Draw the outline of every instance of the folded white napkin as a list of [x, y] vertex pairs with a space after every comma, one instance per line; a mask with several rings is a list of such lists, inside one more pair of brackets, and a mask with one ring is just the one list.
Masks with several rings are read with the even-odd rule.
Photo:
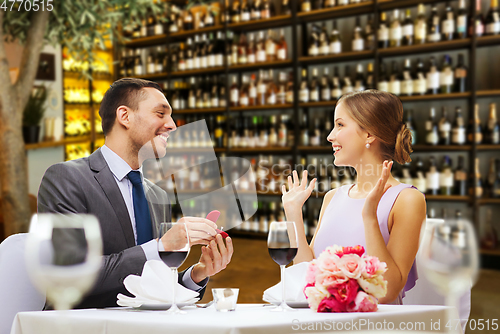
[[[172, 301], [172, 274], [171, 269], [166, 266], [162, 261], [155, 260], [151, 260], [146, 262], [143, 269], [142, 276], [130, 275], [124, 279], [124, 284], [127, 290], [135, 296], [135, 298], [126, 296], [122, 294], [117, 294], [117, 305], [124, 306], [139, 307], [144, 304], [158, 305], [159, 304], [170, 304]], [[175, 288], [176, 303], [183, 303], [185, 304], [194, 303], [199, 300], [199, 293], [185, 288], [176, 281]]]
[[[291, 266], [285, 269], [285, 300], [292, 302], [302, 302], [306, 303], [306, 297], [303, 292], [303, 290], [306, 285], [306, 274], [309, 262], [303, 262], [296, 265]], [[282, 298], [282, 287], [280, 282], [274, 286], [269, 288], [265, 290], [263, 296], [263, 300], [267, 302], [272, 303], [280, 302]]]

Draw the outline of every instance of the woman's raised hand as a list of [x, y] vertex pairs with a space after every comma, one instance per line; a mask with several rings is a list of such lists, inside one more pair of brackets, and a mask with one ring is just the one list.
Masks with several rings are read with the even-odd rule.
[[282, 199], [283, 205], [285, 210], [295, 209], [299, 209], [301, 210], [304, 203], [309, 197], [311, 194], [316, 182], [316, 177], [311, 181], [307, 187], [307, 170], [304, 170], [302, 174], [302, 179], [299, 184], [299, 177], [297, 171], [294, 170], [292, 174], [294, 176], [288, 176], [288, 191], [286, 190], [286, 186], [282, 184]]
[[387, 183], [393, 163], [393, 162], [383, 161], [382, 175], [381, 176], [372, 190], [371, 190], [366, 199], [362, 211], [362, 216], [364, 219], [371, 218], [377, 218], [377, 209], [381, 198], [385, 192], [387, 190], [392, 186]]

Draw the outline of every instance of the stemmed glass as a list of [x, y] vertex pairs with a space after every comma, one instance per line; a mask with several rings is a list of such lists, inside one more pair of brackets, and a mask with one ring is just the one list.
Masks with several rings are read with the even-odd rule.
[[172, 305], [167, 312], [170, 314], [183, 314], [187, 312], [181, 311], [176, 304], [175, 298], [176, 286], [178, 279], [178, 267], [180, 267], [188, 256], [190, 249], [190, 245], [187, 227], [185, 223], [179, 222], [165, 222], [160, 224], [159, 233], [160, 240], [158, 243], [158, 247], [159, 255], [162, 260], [172, 271]]
[[[452, 307], [457, 307], [459, 297], [472, 287], [477, 279], [479, 268], [479, 263], [478, 246], [474, 229], [471, 223], [463, 219], [457, 220], [446, 220], [442, 223], [433, 225], [423, 233], [429, 233], [423, 237], [422, 250], [420, 257], [424, 273], [427, 278], [446, 299], [446, 304], [450, 307], [448, 315], [448, 320], [452, 319]], [[448, 327], [449, 332], [456, 332], [459, 323], [452, 323], [452, 326]]]
[[26, 247], [26, 262], [29, 275], [33, 283], [40, 291], [45, 292], [49, 303], [57, 310], [68, 310], [78, 303], [82, 298], [93, 286], [97, 277], [102, 261], [102, 242], [98, 219], [92, 215], [74, 214], [69, 215], [57, 214], [39, 214], [32, 217]]
[[285, 301], [285, 266], [291, 262], [296, 256], [298, 249], [298, 241], [295, 222], [286, 221], [288, 222], [271, 222], [268, 237], [268, 250], [271, 257], [280, 267], [282, 290], [282, 299], [280, 305], [272, 310], [280, 312], [294, 310], [288, 306]]

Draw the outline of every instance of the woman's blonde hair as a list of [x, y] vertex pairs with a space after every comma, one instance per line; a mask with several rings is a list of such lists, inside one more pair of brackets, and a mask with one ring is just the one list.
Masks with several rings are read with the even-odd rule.
[[359, 92], [352, 92], [344, 95], [337, 101], [337, 105], [343, 103], [346, 108], [347, 113], [354, 119], [361, 128], [377, 138], [380, 142], [382, 154], [384, 160], [394, 160], [399, 163], [403, 164], [411, 161], [410, 154], [413, 150], [411, 145], [412, 139], [411, 133], [403, 121], [403, 106], [399, 98], [392, 94], [374, 89], [371, 89]]

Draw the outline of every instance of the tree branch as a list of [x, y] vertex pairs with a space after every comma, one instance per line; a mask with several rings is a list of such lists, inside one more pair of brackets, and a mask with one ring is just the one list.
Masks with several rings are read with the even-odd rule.
[[[13, 99], [15, 102], [15, 91], [11, 83], [9, 69], [9, 65], [6, 53], [4, 41], [3, 25], [4, 19], [4, 11], [0, 9], [0, 115], [5, 112], [6, 106], [12, 106]], [[1, 116], [0, 119], [1, 122]]]
[[24, 107], [31, 92], [31, 87], [34, 81], [38, 67], [40, 54], [44, 43], [44, 38], [49, 16], [52, 13], [46, 10], [42, 11], [34, 12], [32, 18], [32, 23], [29, 28], [27, 35], [26, 43], [25, 43], [21, 60], [19, 76], [15, 86], [20, 106]]

